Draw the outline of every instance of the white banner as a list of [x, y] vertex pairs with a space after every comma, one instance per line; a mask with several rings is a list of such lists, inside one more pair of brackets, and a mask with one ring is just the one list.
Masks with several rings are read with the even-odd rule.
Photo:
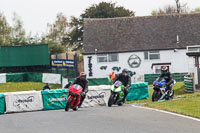
[[2, 73], [1, 75], [0, 73], [0, 83], [6, 83], [6, 73]]
[[21, 92], [15, 92], [5, 93], [6, 110], [6, 113], [13, 112], [18, 112], [29, 111], [42, 110], [43, 108], [42, 96], [40, 91], [25, 91]]
[[64, 88], [68, 83], [68, 79], [67, 78], [63, 78], [62, 81], [62, 86], [63, 90]]
[[45, 83], [59, 84], [61, 84], [61, 74], [53, 74], [47, 73], [43, 73], [42, 82]]
[[87, 107], [102, 106], [107, 106], [108, 100], [110, 96], [110, 87], [112, 86], [108, 85], [101, 85], [99, 86], [89, 86], [88, 90], [89, 90], [87, 94], [86, 93], [86, 97], [82, 105], [82, 107]]

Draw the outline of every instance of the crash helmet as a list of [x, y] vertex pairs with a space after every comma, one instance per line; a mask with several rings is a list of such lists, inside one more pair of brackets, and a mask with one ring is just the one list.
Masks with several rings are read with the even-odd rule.
[[85, 72], [81, 72], [80, 75], [81, 80], [82, 79], [86, 79], [86, 75], [87, 76]]
[[162, 74], [163, 73], [167, 73], [168, 71], [168, 67], [166, 66], [162, 66], [161, 69]]
[[127, 74], [128, 76], [128, 70], [126, 68], [122, 70], [122, 75], [126, 76]]

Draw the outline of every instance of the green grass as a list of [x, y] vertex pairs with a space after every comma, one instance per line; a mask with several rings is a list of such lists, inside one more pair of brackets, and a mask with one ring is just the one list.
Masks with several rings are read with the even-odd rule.
[[196, 93], [198, 94], [194, 94], [186, 95], [179, 99], [175, 100], [166, 101], [158, 102], [150, 102], [144, 105], [145, 106], [158, 109], [166, 110], [168, 111], [177, 113], [190, 116], [200, 118], [200, 94]]
[[[0, 83], [0, 93], [5, 92], [10, 92], [23, 91], [38, 90], [36, 91], [42, 90], [42, 89], [45, 84], [46, 83], [34, 82], [9, 82], [7, 83]], [[61, 85], [59, 84], [50, 84], [50, 86], [52, 89], [56, 89], [61, 88]]]
[[200, 118], [200, 93], [185, 93], [184, 90], [184, 83], [182, 82], [177, 82], [173, 87], [175, 93], [174, 94], [174, 99], [176, 100], [171, 100], [156, 102], [152, 102], [152, 97], [153, 89], [149, 89], [149, 93], [150, 97], [151, 98], [142, 100], [126, 102], [126, 104], [130, 104], [145, 103], [147, 103], [142, 106], [145, 106], [158, 109], [164, 110], [181, 114], [198, 118]]

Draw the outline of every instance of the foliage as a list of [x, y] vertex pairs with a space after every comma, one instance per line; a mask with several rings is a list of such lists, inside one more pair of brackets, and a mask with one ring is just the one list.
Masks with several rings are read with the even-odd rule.
[[158, 10], [154, 10], [150, 13], [154, 16], [157, 15], [169, 14], [182, 13], [188, 13], [189, 11], [188, 6], [187, 8], [187, 3], [183, 4], [181, 4], [179, 0], [174, 0], [176, 4], [174, 5], [168, 5], [164, 6], [164, 8], [163, 9], [159, 8]]
[[53, 24], [49, 24], [48, 22], [47, 27], [47, 33], [44, 35], [43, 36], [42, 42], [45, 43], [49, 44], [49, 51], [52, 53], [58, 53], [63, 52], [66, 46], [67, 44], [68, 46], [68, 42], [65, 41], [65, 39], [67, 36], [67, 30], [69, 23], [68, 25], [67, 19], [62, 13], [58, 13], [56, 17], [56, 19], [54, 23]]
[[13, 19], [14, 24], [12, 28], [11, 29], [11, 40], [10, 44], [13, 45], [26, 45], [27, 41], [26, 43], [26, 33], [24, 27], [23, 29], [23, 24], [19, 16], [15, 13], [12, 15], [14, 16]]
[[190, 12], [192, 13], [200, 13], [200, 7], [196, 8], [195, 9]]
[[4, 14], [0, 12], [0, 47], [1, 45], [5, 46], [3, 45], [7, 45], [10, 43], [11, 35], [10, 37], [11, 32], [11, 28], [8, 23], [4, 15], [2, 15]]

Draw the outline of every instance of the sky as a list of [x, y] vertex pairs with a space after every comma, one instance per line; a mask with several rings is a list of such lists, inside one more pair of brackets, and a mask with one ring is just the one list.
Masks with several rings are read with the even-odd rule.
[[[158, 9], [170, 4], [170, 5], [175, 4], [175, 0], [0, 0], [0, 12], [3, 13], [10, 25], [12, 25], [12, 21], [13, 13], [15, 12], [20, 17], [23, 22], [24, 27], [27, 33], [32, 32], [32, 34], [36, 34], [37, 33], [40, 35], [47, 30], [47, 23], [52, 23], [56, 20], [56, 15], [60, 12], [62, 12], [68, 19], [69, 20], [71, 15], [72, 16], [79, 17], [83, 12], [84, 14], [84, 10], [94, 4], [97, 4], [103, 1], [106, 2], [115, 2], [118, 6], [122, 6], [126, 8], [127, 9], [134, 11], [136, 16], [146, 16], [151, 15], [152, 10]], [[200, 0], [180, 0], [181, 3], [187, 3], [187, 4], [190, 9], [194, 9], [195, 8], [200, 7]]]

